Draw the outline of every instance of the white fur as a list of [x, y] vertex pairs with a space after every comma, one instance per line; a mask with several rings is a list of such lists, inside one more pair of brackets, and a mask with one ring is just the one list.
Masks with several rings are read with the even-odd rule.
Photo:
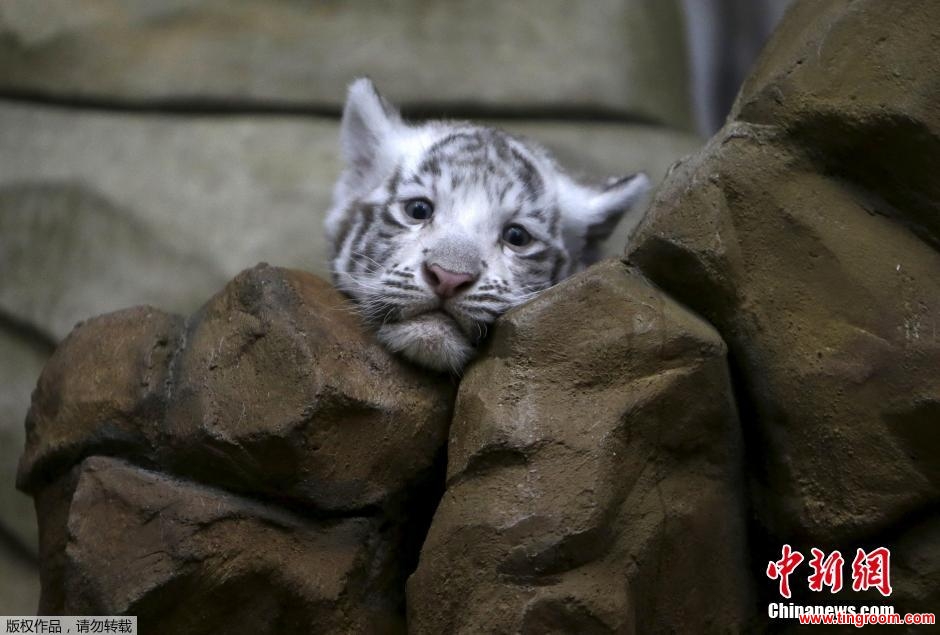
[[465, 364], [474, 355], [474, 350], [458, 327], [451, 318], [435, 313], [425, 313], [410, 320], [382, 325], [379, 329], [377, 335], [380, 342], [393, 352], [401, 354], [415, 363], [443, 372], [459, 373]]
[[[565, 173], [540, 145], [503, 134], [477, 137], [488, 141], [480, 152], [493, 153], [497, 147], [509, 148], [531, 162], [544, 186], [533, 201], [520, 181], [502, 181], [512, 205], [508, 207], [492, 191], [481, 186], [448, 188], [451, 178], [473, 168], [442, 162], [433, 191], [409, 182], [389, 201], [389, 183], [396, 170], [407, 175], [416, 173], [431, 146], [454, 133], [487, 130], [470, 124], [434, 122], [413, 125], [404, 122], [396, 110], [378, 94], [369, 80], [359, 79], [351, 84], [342, 119], [340, 141], [346, 167], [335, 188], [333, 205], [326, 218], [327, 235], [334, 247], [335, 284], [358, 301], [364, 315], [378, 324], [378, 338], [386, 347], [422, 365], [436, 369], [458, 372], [476, 351], [472, 343], [484, 333], [495, 312], [504, 312], [554, 283], [554, 278], [532, 280], [534, 268], [521, 259], [546, 247], [566, 255], [563, 269], [557, 272], [563, 278], [590, 263], [598, 241], [607, 236], [620, 218], [645, 192], [650, 184], [644, 173], [596, 187], [577, 182]], [[450, 271], [464, 272], [485, 262], [478, 285], [483, 295], [501, 295], [500, 301], [479, 299], [476, 305], [465, 297], [471, 293], [439, 300], [420, 273], [424, 264], [437, 264]], [[376, 233], [362, 233], [338, 245], [342, 230], [361, 219], [353, 214], [364, 205], [380, 207], [397, 218], [398, 228], [388, 229], [381, 240]], [[417, 197], [434, 199], [434, 222], [421, 224], [404, 217], [402, 201]], [[526, 228], [535, 240], [527, 247], [510, 248], [499, 239], [504, 227], [519, 218], [530, 220]], [[394, 253], [368, 270], [354, 265], [370, 257], [360, 252], [380, 241]], [[559, 229], [549, 232], [550, 225], [536, 223], [531, 215], [537, 209], [559, 210]], [[390, 312], [390, 298], [397, 298]]]

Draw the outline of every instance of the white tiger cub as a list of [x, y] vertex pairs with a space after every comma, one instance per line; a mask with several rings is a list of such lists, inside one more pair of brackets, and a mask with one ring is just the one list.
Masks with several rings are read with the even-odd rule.
[[407, 124], [366, 78], [351, 83], [341, 123], [341, 145], [345, 168], [335, 188], [333, 204], [326, 219], [327, 236], [333, 248], [333, 283], [357, 302], [363, 315], [377, 328], [377, 337], [386, 347], [425, 367], [459, 374], [492, 322], [502, 314], [595, 260], [600, 242], [610, 235], [621, 217], [648, 188], [648, 178], [642, 173], [608, 182], [603, 188], [580, 184], [560, 169], [544, 148], [497, 129], [464, 123], [432, 121], [420, 124]]

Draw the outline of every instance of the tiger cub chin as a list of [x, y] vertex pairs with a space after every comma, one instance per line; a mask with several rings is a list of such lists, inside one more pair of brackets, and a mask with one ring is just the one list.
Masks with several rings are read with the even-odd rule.
[[496, 317], [594, 261], [601, 241], [610, 235], [622, 215], [645, 193], [649, 181], [644, 173], [610, 181], [602, 188], [581, 184], [565, 173], [542, 147], [497, 129], [467, 123], [432, 121], [419, 124], [405, 123], [396, 109], [379, 94], [367, 78], [351, 83], [341, 122], [341, 145], [345, 168], [335, 188], [333, 204], [326, 220], [326, 232], [333, 249], [332, 265], [335, 285], [354, 299], [385, 347], [423, 366], [459, 374]]

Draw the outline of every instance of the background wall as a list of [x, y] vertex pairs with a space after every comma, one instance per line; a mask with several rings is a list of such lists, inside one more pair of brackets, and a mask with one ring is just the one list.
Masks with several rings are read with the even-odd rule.
[[[12, 488], [30, 393], [46, 358], [77, 321], [94, 314], [144, 302], [187, 314], [240, 270], [261, 261], [328, 274], [326, 246], [319, 230], [337, 173], [337, 122], [347, 82], [366, 73], [409, 115], [484, 118], [545, 143], [571, 168], [597, 177], [646, 170], [657, 182], [676, 159], [698, 147], [720, 124], [747, 69], [786, 4], [785, 0], [598, 0], [588, 3], [542, 0], [451, 2], [418, 0], [378, 3], [362, 0], [303, 2], [296, 0], [5, 0], [0, 6], [0, 615], [34, 612], [38, 591], [35, 524], [30, 500]], [[627, 226], [610, 242], [609, 253], [622, 252]]]

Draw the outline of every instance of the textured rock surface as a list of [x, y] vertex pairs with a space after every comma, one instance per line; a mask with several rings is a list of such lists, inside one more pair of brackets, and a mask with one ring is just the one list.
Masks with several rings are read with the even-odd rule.
[[935, 515], [916, 523], [910, 529], [892, 537], [891, 543], [896, 546], [892, 551], [892, 565], [895, 577], [895, 594], [893, 598], [900, 612], [924, 612], [940, 605], [940, 516]]
[[38, 479], [54, 478], [86, 455], [97, 453], [120, 453], [136, 457], [151, 457], [160, 437], [168, 385], [170, 356], [180, 347], [183, 334], [183, 319], [149, 307], [137, 307], [94, 318], [78, 326], [56, 351], [42, 371], [27, 419], [27, 441], [20, 465], [21, 487], [32, 488]]
[[751, 610], [747, 569], [737, 421], [720, 338], [711, 328], [617, 262], [609, 261], [556, 287], [501, 319], [483, 358], [470, 369], [461, 384], [448, 447], [448, 486], [423, 548], [418, 569], [409, 582], [409, 629], [416, 633], [465, 632], [564, 632], [597, 633], [697, 630], [715, 632], [738, 629]]
[[[57, 340], [65, 336], [80, 318], [137, 304], [149, 304], [187, 314], [247, 264], [261, 261], [309, 269], [328, 278], [328, 251], [321, 229], [339, 167], [337, 122], [327, 119], [152, 116], [37, 108], [0, 102], [0, 164], [0, 266], [6, 277], [0, 288], [0, 309]], [[569, 166], [598, 177], [645, 170], [658, 180], [674, 160], [701, 145], [695, 136], [638, 125], [506, 122], [508, 128], [549, 144]], [[609, 241], [610, 254], [623, 250], [627, 226]]]
[[[42, 373], [27, 420], [27, 444], [20, 466], [19, 486], [36, 495], [43, 569], [42, 611], [82, 614], [136, 613], [175, 632], [217, 632], [219, 620], [258, 622], [267, 607], [280, 612], [264, 632], [306, 632], [312, 622], [331, 633], [403, 629], [403, 585], [437, 497], [434, 493], [454, 392], [449, 379], [430, 377], [388, 355], [362, 328], [346, 301], [326, 283], [310, 274], [260, 265], [241, 274], [188, 321], [144, 306], [98, 317], [78, 326], [56, 351]], [[182, 589], [197, 589], [204, 611], [166, 614]], [[96, 456], [121, 456], [121, 462]]]
[[105, 0], [8, 0], [0, 10], [0, 90], [57, 97], [123, 101], [210, 102], [244, 106], [254, 104], [339, 109], [349, 78], [367, 74], [384, 85], [396, 103], [445, 106], [454, 105], [534, 112], [550, 110], [615, 113], [690, 128], [681, 13], [674, 1], [599, 0], [588, 5], [560, 0], [482, 1], [466, 4], [414, 0], [377, 4], [369, 0], [301, 4], [288, 0], [258, 0], [233, 3], [223, 0], [125, 1], [118, 7]]
[[[397, 632], [403, 628], [396, 604], [382, 588], [387, 582], [378, 578], [393, 565], [379, 530], [380, 518], [348, 518], [326, 523], [238, 497], [224, 491], [175, 479], [110, 458], [90, 457], [38, 497], [39, 507], [68, 510], [66, 514], [52, 514], [59, 523], [43, 526], [43, 612], [61, 614], [128, 614], [141, 616], [141, 632], [203, 633], [241, 632], [302, 633], [315, 626], [318, 632]], [[187, 602], [179, 602], [185, 588]]]
[[450, 412], [450, 378], [434, 378], [392, 357], [362, 327], [351, 305], [326, 282], [303, 272], [258, 267], [238, 276], [225, 290], [206, 305], [187, 332], [187, 345], [174, 362], [173, 400], [168, 409], [161, 463], [237, 488], [300, 501], [321, 510], [349, 512], [387, 504], [422, 472], [429, 469], [445, 438]]
[[874, 0], [815, 3], [805, 1], [798, 3], [774, 37], [739, 96], [731, 117], [757, 125], [773, 125], [786, 130], [790, 142], [803, 148], [820, 172], [837, 177], [874, 199], [884, 199], [870, 212], [891, 217], [937, 249], [940, 245], [940, 187], [934, 166], [940, 151], [940, 83], [936, 79], [940, 64], [936, 52], [940, 5], [909, 0], [884, 4]]
[[940, 382], [940, 251], [940, 200], [933, 168], [940, 160], [940, 60], [934, 55], [940, 4], [913, 2], [873, 2], [800, 2], [790, 14], [739, 97], [732, 121], [695, 157], [676, 168], [661, 189], [628, 257], [669, 293], [713, 322], [727, 341], [741, 407], [755, 506], [762, 529], [778, 553], [782, 540], [847, 548], [904, 541], [908, 559], [921, 549], [916, 578], [899, 583], [907, 593], [937, 576], [935, 511], [940, 494]]

